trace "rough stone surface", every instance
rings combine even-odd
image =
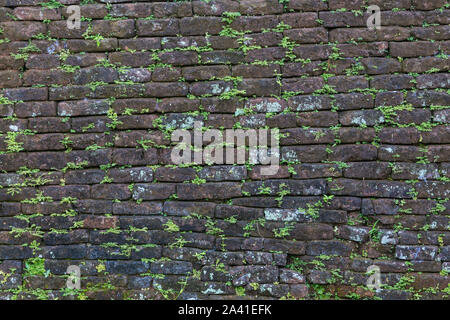
[[[450,245],[450,94],[450,34],[448,1],[440,0],[213,0],[207,1],[107,0],[0,0],[0,299],[161,299],[178,297],[182,299],[376,299],[449,299]],[[203,129],[278,129],[279,155],[271,154],[281,165],[266,176],[267,162],[251,163],[250,157],[264,159],[249,148],[231,148],[232,161],[197,160],[194,154],[183,165],[173,163],[172,151],[179,141],[170,135],[177,129],[189,130],[186,137],[196,138],[192,130],[198,122]],[[79,266],[83,278],[78,294],[69,297],[65,288],[69,265]],[[366,26],[368,4],[381,7],[382,29],[370,31]],[[67,29],[68,5],[80,5],[82,18],[80,29]],[[377,291],[367,289],[368,266],[380,266],[382,287]]]

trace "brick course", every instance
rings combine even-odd
[[[450,246],[450,130],[449,25],[450,8],[445,1],[279,0],[144,1],[22,1],[0,0],[0,299],[64,298],[67,266],[78,265],[84,278],[75,297],[92,299],[177,298],[216,299],[258,298],[359,299],[449,298]],[[171,162],[170,130],[191,127],[194,120],[210,128],[280,128],[281,166],[273,177],[261,176],[262,166],[248,164],[175,166]],[[83,18],[79,31],[66,28],[67,5],[80,4]],[[368,3],[381,6],[382,29],[373,31],[366,29]],[[381,267],[382,289],[374,291],[366,287],[367,269],[371,264]]]

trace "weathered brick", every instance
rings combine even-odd
[[[437,255],[437,247],[427,246],[408,246],[398,245],[396,248],[396,258],[403,260],[433,260]]]
[[[355,178],[376,179],[384,179],[388,178],[391,172],[391,169],[387,163],[358,162],[356,163],[350,163],[348,168],[344,168],[344,177],[349,178]]]
[[[442,73],[437,73],[439,74],[427,75],[421,75],[417,77],[417,87],[420,89],[444,88],[449,88],[450,86],[450,78],[448,74]]]
[[[26,40],[30,40],[34,36],[41,33],[46,35],[47,29],[46,25],[40,22],[27,22],[15,21],[13,22],[0,22],[0,27],[4,30],[2,34],[4,37],[10,39],[11,41]]]
[[[192,3],[193,9],[193,13],[200,16],[208,16],[212,15],[215,16],[219,16],[226,12],[239,12],[239,3],[234,1],[226,0],[215,0],[210,3],[206,3],[202,1],[193,1]]]
[[[397,57],[410,57],[429,56],[436,55],[438,48],[436,44],[425,42],[419,41],[417,42],[392,42],[389,44],[391,55]]]
[[[441,71],[445,71],[449,69],[450,66],[448,62],[444,59],[433,57],[426,57],[422,58],[415,58],[407,59],[403,61],[402,68],[404,72],[423,73],[428,71],[437,69]]]
[[[323,10],[327,9],[327,4],[323,2],[320,2],[312,0],[291,0],[288,5],[289,9],[293,9],[303,11],[316,11]]]
[[[9,70],[5,71],[0,71],[0,87],[3,88],[8,88],[17,87],[21,86],[22,82],[17,71]]]
[[[207,183],[198,185],[194,184],[179,184],[177,187],[177,192],[179,199],[184,200],[209,199],[227,199],[241,196],[241,188],[239,183],[227,182],[222,183]]]
[[[344,145],[338,146],[333,148],[333,153],[329,154],[328,159],[336,161],[366,161],[375,160],[377,156],[377,149],[374,145]]]
[[[391,91],[397,90],[408,89],[414,87],[413,77],[409,75],[391,75],[393,76],[385,75],[380,75],[374,77],[370,82],[371,87],[378,89],[383,89]]]
[[[335,105],[341,110],[358,109],[362,108],[363,109],[369,109],[373,107],[373,99],[370,95],[366,95],[361,93],[350,93],[348,94],[339,94],[334,97],[336,98]]]
[[[18,7],[14,9],[14,13],[13,14],[20,20],[59,20],[61,17],[59,10],[53,9],[45,9],[34,7]]]
[[[293,29],[285,31],[284,35],[288,37],[292,40],[298,43],[306,43],[304,44],[327,42],[328,40],[328,34],[325,28],[304,28],[302,29]]]
[[[102,115],[106,114],[109,108],[107,101],[103,100],[86,100],[82,101],[72,101],[62,102],[58,103],[58,116],[75,116],[96,115]]]
[[[171,184],[165,184],[161,183],[159,184],[136,184],[133,190],[133,199],[138,200],[138,199],[147,200],[156,200],[165,199],[169,198],[172,194],[175,194],[175,185]]]
[[[179,25],[181,35],[203,35],[207,32],[212,35],[217,34],[221,31],[223,24],[221,18],[211,17],[187,17],[180,20]]]

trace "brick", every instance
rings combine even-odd
[[[377,57],[382,56],[386,56],[388,51],[389,46],[387,42],[372,42],[374,43],[363,44],[365,43],[359,44],[342,44],[336,45],[339,49],[343,56],[348,57],[361,57],[359,56],[366,57],[373,56]]]
[[[439,74],[427,75],[421,75],[417,77],[417,87],[420,89],[443,88],[449,88],[450,86],[450,78],[447,74],[441,73],[437,73]]]
[[[209,34],[217,34],[221,31],[223,24],[220,18],[212,17],[188,17],[180,20],[180,33],[183,35],[204,35],[207,29]]]
[[[366,161],[375,160],[377,156],[377,150],[375,146],[371,145],[342,145],[333,148],[333,153],[329,154],[329,159],[335,161]]]
[[[112,51],[118,48],[118,43],[117,39],[113,38],[106,38],[98,42],[94,40],[84,40],[72,39],[67,41],[67,46],[71,52],[79,52],[77,53],[86,52],[95,52]]]
[[[133,190],[133,199],[138,200],[138,199],[147,200],[156,200],[165,199],[169,198],[172,194],[175,194],[175,185],[171,184],[165,184],[161,183],[159,184],[136,184]]]
[[[206,168],[202,169],[198,174],[199,177],[208,181],[238,181],[243,180],[247,178],[247,171],[245,167],[241,166],[213,166]]]
[[[236,64],[244,61],[244,56],[243,54],[239,52],[223,51],[212,51],[210,52],[204,52],[200,54],[201,61],[206,64]]]
[[[233,76],[239,76],[245,78],[249,78],[249,75],[252,75],[252,78],[266,78],[274,76],[274,74],[276,74],[280,73],[280,69],[278,65],[261,66],[243,65],[239,65],[237,66],[233,66],[232,71]]]
[[[442,7],[443,5],[444,7],[445,2],[444,0],[430,1],[421,1],[413,0],[412,2],[414,6],[415,7],[420,10],[430,10]]]
[[[353,12],[319,12],[319,17],[323,22],[324,27],[334,27],[332,28],[338,27],[355,26],[360,27],[365,26],[368,16],[367,14],[366,17],[360,15],[356,16]]]
[[[301,63],[287,63],[283,66],[282,67],[282,72],[285,77],[304,76],[306,75],[317,76],[321,74],[320,62],[315,61],[307,64]]]
[[[329,8],[330,10],[334,10],[338,9],[345,8],[348,10],[358,10],[363,9],[364,1],[362,0],[329,0]]]
[[[81,11],[80,9],[81,16],[88,18],[98,19],[102,19],[104,17],[108,14],[108,11],[105,5],[101,4],[86,4],[82,6],[80,6]],[[67,8],[63,7],[61,10],[61,14],[65,17],[67,17],[70,15],[67,11]]]
[[[394,144],[413,144],[419,142],[419,134],[417,129],[413,128],[383,128],[380,133],[380,138],[383,143]]]
[[[20,20],[58,20],[62,17],[61,16],[58,10],[54,9],[45,9],[33,7],[17,7],[16,9],[15,7],[13,14]]]
[[[375,0],[370,4],[374,4],[379,6],[381,10],[391,10],[394,8],[405,9],[409,9],[411,5],[410,1],[408,0],[391,0],[387,1],[379,0]]]
[[[240,6],[239,11],[247,15],[261,15],[274,14],[278,14],[283,12],[283,5],[275,0],[268,0],[270,1],[262,0],[244,0],[240,2]]]
[[[302,241],[307,240],[324,240],[331,239],[333,235],[332,234],[332,228],[330,225],[314,223],[309,224],[297,224],[291,232],[288,238]],[[308,249],[308,244],[307,247]]]
[[[70,83],[70,75],[66,72],[59,70],[30,70],[25,72],[24,77],[24,85],[34,85],[39,84],[50,85],[54,84],[61,85],[66,85]]]
[[[6,71],[0,71],[0,87],[3,88],[9,88],[21,86],[22,82],[22,81],[19,77],[19,73],[16,71],[8,70]]]
[[[111,15],[115,17],[123,17],[144,18],[152,15],[152,5],[149,3],[125,3],[123,4],[115,4],[111,6]]]
[[[289,79],[283,80],[283,90],[288,92],[291,91],[296,92],[300,92],[305,94],[309,94],[321,89],[323,87],[324,83],[323,79],[322,78],[312,77],[312,78],[296,80],[297,79]]]
[[[435,44],[421,41],[415,42],[392,42],[389,44],[391,55],[397,57],[412,57],[427,56],[431,56],[436,54],[438,49]]]
[[[316,60],[327,59],[332,52],[332,50],[330,46],[326,45],[301,45],[303,46],[298,46],[293,49],[293,52],[298,58]]]
[[[355,178],[376,179],[385,179],[389,177],[391,172],[391,168],[389,167],[388,163],[383,163],[362,162],[358,162],[354,163],[350,163],[348,168],[343,169],[344,177],[349,178]]]
[[[422,106],[423,107],[427,105],[447,105],[450,101],[449,97],[445,93],[433,91],[420,91],[412,92],[407,94],[406,101],[416,107]]]
[[[295,127],[296,125],[296,116],[293,114],[278,114],[280,115],[275,115],[268,118],[264,121],[269,127],[284,128],[288,128]]]
[[[368,81],[364,78],[366,77],[358,76],[353,77],[343,76],[339,76],[335,77],[331,77],[328,81],[329,85],[333,87],[337,92],[350,92],[351,90],[362,89],[368,88]]]
[[[326,159],[327,157],[326,151],[326,147],[322,146],[313,146],[309,147],[305,146],[294,146],[290,147],[281,147],[281,159],[287,161],[293,161],[294,163],[298,161],[303,162],[320,162]]]
[[[275,79],[244,79],[237,87],[237,89],[245,91],[244,96],[254,96],[256,95],[261,96],[265,94],[270,95],[278,95],[280,91],[280,87],[279,83],[277,83]]]
[[[278,17],[273,15],[267,15],[265,16],[241,16],[236,18],[231,24],[231,28],[241,31],[261,32],[265,29],[271,29],[275,28],[278,24]]]
[[[291,9],[303,11],[316,11],[323,10],[327,9],[327,4],[322,2],[319,2],[311,0],[291,0],[293,1],[289,1],[288,8]]]
[[[2,257],[2,259],[24,259],[32,257],[32,249],[21,246],[2,246],[4,245],[0,246],[0,257]]]
[[[308,129],[295,128],[291,129],[286,129],[281,131],[281,134],[285,135],[285,134],[289,135],[287,137],[283,137],[279,140],[281,145],[288,145],[311,144],[319,144],[330,143],[334,141],[334,137],[331,131],[327,129],[318,128],[316,129]]]
[[[119,39],[118,43],[120,48],[126,50],[146,50],[159,49],[161,48],[161,44],[159,39],[157,38],[140,38],[138,39]]]
[[[238,266],[230,268],[230,273],[233,280],[233,285],[237,286],[241,286],[250,283],[254,282],[263,283],[271,283],[278,280],[278,269],[275,267],[250,266]]]
[[[336,98],[335,105],[340,109],[338,110],[360,109],[360,108],[365,109],[369,109],[373,107],[373,99],[370,95],[366,95],[361,93],[350,93],[348,94],[341,94],[335,95],[335,100]]]
[[[48,54],[38,54],[34,55],[31,55],[26,62],[26,67],[29,69],[49,69],[56,68],[60,65],[60,61],[57,56],[52,55]]]
[[[398,61],[394,59],[384,58],[364,58],[360,60],[362,61],[361,62],[366,69],[367,73],[370,74],[382,74],[399,72],[401,70],[401,66],[399,62]]]
[[[83,220],[83,227],[89,229],[106,229],[115,228],[117,224],[117,217],[105,218],[107,217],[101,217],[97,216],[97,217],[92,216],[87,218]]]
[[[112,63],[133,67],[147,66],[151,64],[152,60],[151,55],[147,54],[149,53],[141,52],[132,53],[126,52],[116,52],[110,54],[110,60]]]
[[[381,111],[377,110],[359,110],[355,111],[345,111],[340,113],[339,117],[339,121],[342,125],[347,126],[355,126],[355,125],[364,127],[369,126],[374,126],[378,124],[384,123],[385,121],[384,117]]]
[[[106,268],[107,272],[115,274],[140,274],[145,272],[149,269],[148,264],[140,261],[107,261],[106,264]]]
[[[153,11],[153,13],[157,18],[162,17],[177,17],[192,16],[192,4],[190,3],[154,3],[152,7]]]
[[[153,97],[167,97],[182,96],[186,96],[188,92],[188,86],[183,83],[151,83],[144,86],[145,90],[144,96]]]
[[[344,242],[340,241],[313,241],[308,243],[306,251],[307,254],[315,256],[323,254],[326,255],[330,255],[349,256],[354,247],[349,243]]]
[[[392,106],[401,105],[404,101],[403,93],[398,91],[394,91],[392,92],[380,92],[376,94],[375,101],[375,107],[382,106]]]
[[[192,5],[193,7],[193,13],[200,16],[221,16],[225,12],[239,12],[239,3],[234,1],[224,0],[215,0],[211,3],[206,3],[202,1],[193,1]]]
[[[301,195],[305,196],[320,195],[324,193],[326,189],[326,185],[325,180],[321,179],[313,179],[309,180],[291,180],[287,181],[279,180],[271,180],[263,182],[256,181],[245,183],[242,190],[248,192],[252,195],[261,195],[261,188],[271,188],[266,193],[273,195],[277,194],[281,189],[282,191],[284,185],[285,190],[289,190],[289,195]]]
[[[408,72],[419,73],[423,73],[433,69],[437,69],[441,71],[445,71],[449,69],[449,63],[444,59],[437,58],[433,57],[426,57],[424,58],[413,58],[404,60],[402,66],[403,71]]]
[[[98,115],[105,115],[109,108],[107,101],[103,100],[87,100],[83,101],[72,101],[62,102],[58,103],[58,115],[63,116],[75,116]]]
[[[179,184],[177,187],[177,192],[179,199],[184,200],[211,199],[227,199],[241,196],[241,188],[239,183],[229,182],[224,182],[222,183],[207,183],[198,185],[194,184]]]
[[[204,66],[202,67],[187,67],[182,69],[182,74],[185,79],[189,81],[196,80],[208,80],[212,78],[221,78],[232,75],[229,68],[224,66]]]
[[[367,241],[369,237],[369,233],[370,229],[368,228],[349,226],[343,226],[341,227],[340,227],[338,232],[340,237],[343,239],[358,242],[365,242]]]
[[[9,69],[12,70],[17,70],[24,65],[24,63],[23,59],[14,59],[14,57],[10,56],[0,55],[0,69],[3,70]]]
[[[280,18],[280,20],[286,24],[290,25],[293,28],[299,28],[314,27],[318,26],[316,19],[318,19],[318,14],[313,12],[305,12],[303,13],[289,13],[283,14]]]
[[[374,77],[370,82],[371,87],[378,89],[383,89],[391,91],[397,90],[408,89],[414,87],[413,79],[412,76],[406,75],[391,75],[393,76],[385,75],[380,75]]]
[[[106,184],[102,184],[104,185],[94,185],[92,188],[92,194],[93,198],[98,199],[113,199],[124,200],[130,198],[131,194],[130,189],[129,191],[128,185],[120,185],[116,184],[112,185]]]
[[[315,43],[328,42],[328,34],[325,28],[304,28],[302,29],[293,29],[285,31],[284,35],[288,37],[292,40],[298,43],[305,44]]]
[[[38,134],[40,135],[26,136],[22,136],[16,140],[22,143],[25,150],[30,151],[35,151],[56,150],[65,150],[64,146],[59,142],[64,139],[64,134]]]
[[[400,245],[396,247],[396,258],[403,260],[433,260],[437,254],[437,248],[430,246],[400,246]]]
[[[337,179],[328,185],[332,194],[340,195],[359,196],[371,197],[375,196],[381,197],[404,198],[411,198],[411,187],[405,183],[397,182],[391,182],[380,180],[369,180],[365,181],[346,179]]]
[[[138,20],[136,23],[137,34],[140,36],[171,36],[175,35],[179,33],[180,28],[178,20],[172,19],[157,19],[155,20]]]
[[[438,40],[446,40],[446,35],[450,30],[448,26],[432,26],[434,27],[422,28],[412,28],[412,35],[418,39],[423,40],[427,40],[431,41]]]
[[[190,262],[180,261],[167,261],[165,262],[158,262],[152,263],[150,267],[150,271],[153,273],[164,274],[187,274],[191,272],[192,272],[192,265]]]
[[[13,22],[0,22],[0,27],[4,29],[4,31],[2,35],[6,38],[10,39],[11,41],[30,40],[34,36],[40,33],[46,34],[47,28],[45,24],[39,22],[19,21],[15,21]]]

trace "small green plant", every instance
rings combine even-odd
[[[166,223],[162,225],[166,228],[163,229],[167,232],[173,233],[181,231],[180,230],[179,226],[172,221],[173,220],[168,220],[167,223]]]
[[[237,296],[245,296],[245,288],[243,287],[236,287],[235,290]]]
[[[50,1],[41,3],[41,7],[42,6],[49,9],[55,9],[65,6],[58,1],[56,0],[48,0]]]

